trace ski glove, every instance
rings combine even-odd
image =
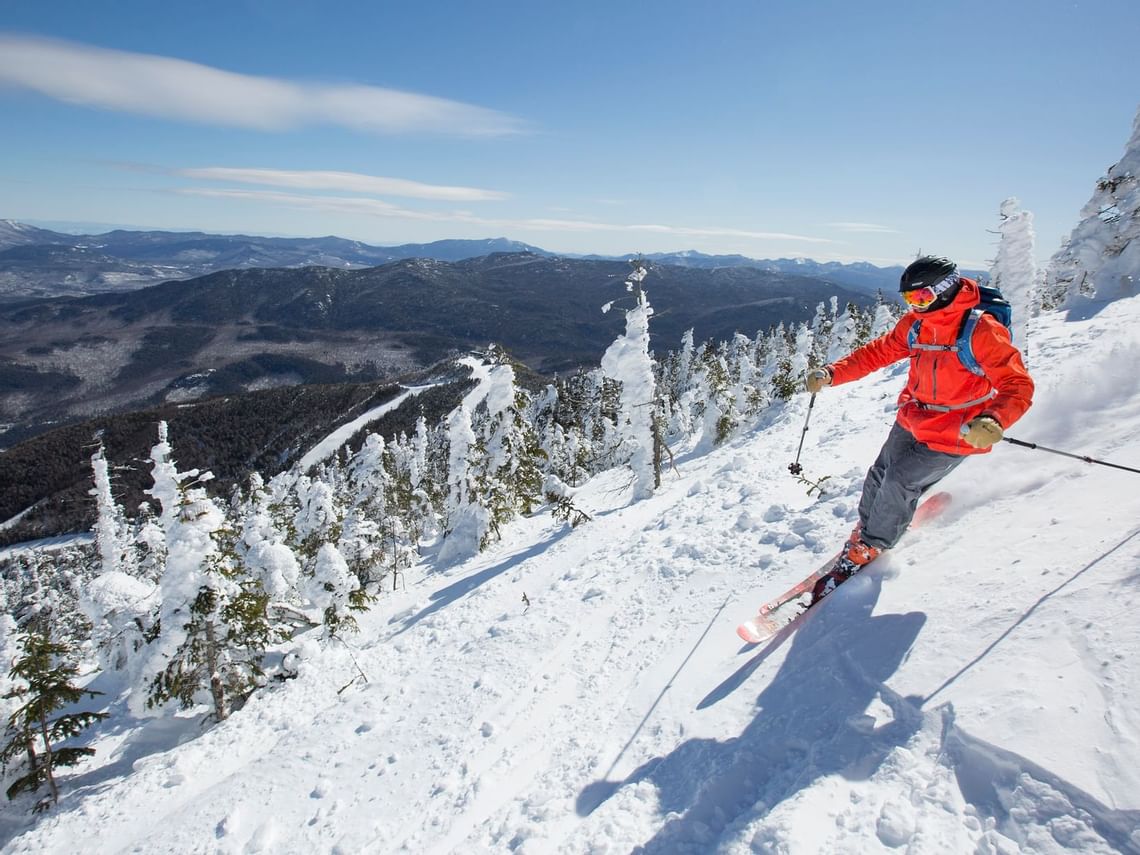
[[[1003,430],[1000,424],[993,418],[989,416],[980,416],[971,420],[962,427],[962,433],[964,441],[975,448],[988,449],[1003,438]]]
[[[832,378],[830,370],[826,368],[822,368],[809,371],[806,376],[806,390],[813,395],[819,392],[822,388],[831,384]]]

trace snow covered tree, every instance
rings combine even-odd
[[[836,324],[838,312],[838,298],[833,295],[827,303],[819,302],[811,327],[811,345],[808,357],[810,367],[817,367],[828,363],[828,354],[831,349],[833,333]]]
[[[729,374],[733,384],[732,397],[737,415],[737,421],[742,422],[755,416],[767,405],[768,399],[761,388],[759,367],[755,361],[756,349],[754,343],[746,336],[737,332],[726,348],[726,359],[729,366]]]
[[[476,481],[476,471],[469,463],[477,439],[472,426],[472,394],[479,392],[478,388],[464,399],[447,417],[447,433],[449,442],[448,493],[445,513],[446,537],[439,556],[441,563],[447,563],[476,554],[490,526],[490,512],[478,500],[478,485]]]
[[[158,588],[154,583],[120,571],[110,571],[101,574],[84,586],[79,599],[79,608],[91,625],[90,639],[103,670],[127,670],[132,660],[144,645],[153,625],[154,616],[158,605]]]
[[[888,303],[880,290],[876,297],[876,303],[869,329],[867,341],[875,339],[890,331],[894,326],[902,312],[902,307],[895,303]]]
[[[834,321],[830,338],[830,344],[824,356],[824,364],[828,364],[848,355],[858,346],[860,313],[857,307],[852,303],[848,303],[843,310]]]
[[[290,511],[287,498],[289,487],[287,479],[279,475],[267,486],[259,474],[255,473],[250,478],[248,493],[237,509],[237,517],[240,522],[240,535],[235,546],[240,560],[251,578],[259,581],[262,589],[271,602],[288,599],[295,595],[301,568],[296,555],[287,543]]]
[[[479,384],[449,416],[451,497],[449,502],[447,539],[439,556],[445,562],[470,555],[486,547],[492,538],[498,536],[499,526],[519,513],[529,513],[542,499],[542,472],[540,463],[546,458],[535,432],[524,416],[527,406],[526,396],[516,386],[514,369],[505,353],[492,345],[487,354],[485,364],[470,363],[480,379]]]
[[[386,494],[385,512],[378,520],[379,553],[383,571],[391,577],[391,590],[397,590],[402,574],[419,558],[419,544],[426,528],[425,522],[430,516],[434,527],[434,513],[427,495],[424,491],[413,486],[412,471],[398,462],[400,446],[390,446],[385,451],[386,467],[389,473]]]
[[[371,598],[337,546],[345,531],[346,510],[339,492],[324,479],[302,476],[297,480],[295,488],[298,506],[294,519],[295,549],[302,563],[302,577],[298,584],[303,597],[311,603],[320,621],[325,624],[326,635],[332,635],[342,628],[352,628],[355,624],[350,615],[351,611],[365,609]]]
[[[658,475],[655,467],[654,410],[656,403],[653,364],[650,353],[648,323],[653,313],[642,284],[648,271],[639,259],[626,281],[627,289],[635,294],[636,305],[626,312],[626,332],[614,341],[603,355],[601,367],[606,376],[621,384],[617,423],[620,436],[629,450],[629,463],[634,475],[633,497],[635,501],[651,497]]]
[[[218,722],[226,718],[232,709],[260,684],[263,674],[261,665],[266,647],[279,637],[266,615],[268,599],[260,579],[245,573],[235,548],[240,535],[200,484],[211,479],[210,473],[179,472],[173,462],[164,422],[159,429],[159,442],[152,451],[154,485],[150,492],[161,503],[161,519],[166,543],[166,561],[161,580],[159,617],[140,673],[144,691],[132,693],[131,706],[137,714],[177,699],[184,709],[208,698]]]
[[[293,532],[298,553],[304,561],[313,559],[322,545],[338,541],[341,535],[344,512],[343,503],[331,485],[323,479],[301,476],[295,482],[294,489],[296,496],[297,506],[293,521]]]
[[[367,608],[360,581],[350,569],[343,556],[334,544],[326,543],[319,548],[314,561],[312,573],[307,582],[307,597],[321,613],[325,636],[333,636],[343,629],[355,629],[356,623],[351,612]]]
[[[724,345],[716,346],[710,342],[698,352],[701,366],[700,372],[702,379],[701,387],[704,394],[703,405],[702,443],[711,448],[724,442],[736,428],[739,422],[733,391],[733,382]]]
[[[693,377],[695,350],[693,332],[690,327],[683,335],[680,350],[669,353],[660,368],[661,380],[658,386],[664,400],[665,434],[670,439],[689,436],[693,431],[693,417],[694,403],[698,393]]]
[[[383,573],[384,553],[381,530],[392,510],[391,479],[385,464],[386,447],[383,437],[371,433],[350,460],[347,467],[347,487],[350,507],[345,515],[340,537],[337,542],[338,549],[362,585],[378,584]]]
[[[89,492],[95,498],[96,506],[95,540],[99,550],[103,572],[121,572],[133,575],[136,571],[136,560],[129,526],[121,509],[115,501],[113,496],[108,464],[102,442],[100,442],[97,451],[91,457],[94,485]]]
[[[55,769],[76,765],[82,758],[95,754],[94,748],[74,746],[59,746],[60,741],[76,737],[89,726],[107,717],[106,713],[72,711],[55,716],[60,709],[74,706],[85,697],[92,698],[102,693],[81,688],[72,683],[78,674],[78,667],[70,658],[71,650],[67,645],[54,641],[46,628],[34,624],[21,635],[19,642],[20,653],[8,676],[15,684],[3,697],[18,700],[19,706],[10,716],[7,742],[0,750],[0,758],[5,764],[22,754],[26,763],[21,775],[6,789],[9,800],[24,792],[33,793],[46,783],[50,795],[36,804],[35,810],[40,811],[58,803],[59,791]]]
[[[771,334],[772,343],[767,371],[765,372],[770,379],[773,399],[787,401],[800,389],[803,372],[797,368],[802,360],[797,349],[797,336],[795,331],[787,329],[781,322]]]
[[[81,589],[78,606],[91,625],[91,639],[103,668],[119,670],[125,668],[130,657],[142,647],[157,604],[157,586],[152,582],[139,578],[138,557],[128,523],[112,495],[108,466],[102,442],[92,458],[94,486],[90,492],[96,499],[97,515],[95,534],[101,561],[102,573]]]
[[[1047,273],[1041,305],[1046,310],[1094,296],[1099,302],[1134,295],[1140,282],[1140,192],[1140,113],[1138,111],[1124,156],[1097,181],[1093,196],[1081,211],[1082,220],[1074,229],[1063,247],[1052,257]]]
[[[1023,355],[1027,355],[1027,331],[1030,317],[1035,311],[1038,273],[1035,257],[1035,238],[1032,213],[1021,210],[1018,199],[1010,197],[1002,202],[1000,210],[1001,220],[999,226],[1001,237],[996,258],[991,270],[990,283],[1001,290],[1004,297],[1010,302],[1014,321],[1012,329],[1013,341]]]

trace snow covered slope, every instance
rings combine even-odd
[[[60,806],[49,815],[6,830],[8,852],[668,853],[837,852],[985,853],[1140,852],[1140,475],[1004,444],[989,456],[968,461],[943,483],[955,496],[949,511],[843,587],[789,633],[760,648],[740,645],[733,628],[763,601],[798,580],[834,550],[853,523],[862,474],[887,432],[903,367],[821,394],[805,444],[805,475],[830,477],[826,496],[813,499],[788,473],[807,407],[803,396],[746,435],[705,456],[683,455],[652,499],[630,505],[628,472],[595,478],[574,500],[594,518],[574,531],[543,514],[507,526],[502,544],[444,573],[409,573],[407,590],[387,595],[348,644],[307,642],[299,677],[260,693],[222,725],[203,731],[194,717],[133,724],[117,701],[96,745],[98,755],[67,779]],[[1080,321],[1055,314],[1035,321],[1028,338],[1038,401],[1011,436],[1140,468],[1140,300],[1128,298]]]

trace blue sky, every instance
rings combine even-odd
[[[0,217],[39,222],[73,222],[298,236],[335,234],[377,244],[505,236],[569,254],[684,250],[894,263],[931,251],[980,267],[993,257],[999,203],[1013,195],[1035,216],[1039,257],[1048,258],[1075,224],[1098,176],[1122,154],[1140,99],[1140,1],[995,0],[956,2],[606,2],[294,3],[263,0],[84,3],[44,2],[6,5],[0,28]]]

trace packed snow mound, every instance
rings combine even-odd
[[[740,646],[733,629],[763,602],[805,576],[835,550],[852,526],[863,473],[887,433],[904,365],[819,395],[804,446],[805,475],[829,488],[819,497],[788,474],[808,406],[801,395],[747,434],[708,454],[681,453],[653,498],[630,504],[630,473],[610,471],[575,490],[573,501],[593,518],[574,530],[543,513],[505,525],[503,542],[442,572],[422,572],[361,618],[357,636],[301,643],[292,654],[296,677],[257,693],[222,725],[203,730],[198,717],[131,720],[118,699],[94,746],[99,753],[69,777],[58,808],[37,820],[5,814],[7,852],[418,852],[497,853],[1140,852],[1140,492],[1136,474],[1006,444],[959,467],[941,486],[955,496],[949,509],[765,646]],[[1028,333],[1037,404],[1009,434],[1050,447],[1140,468],[1140,299],[1121,299],[1080,322],[1057,313],[1034,319]],[[92,686],[117,697],[110,676]]]

